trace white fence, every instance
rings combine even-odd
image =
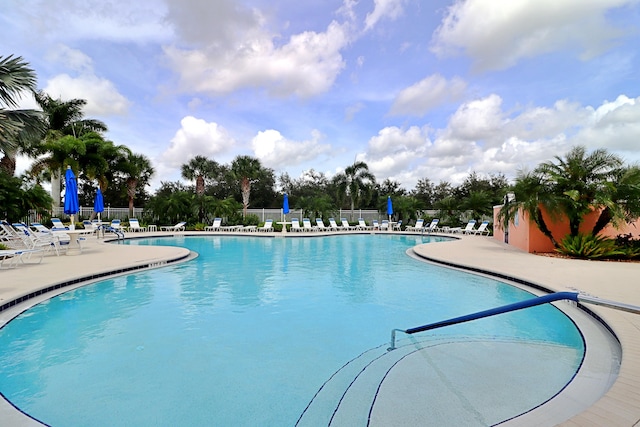
[[[386,218],[378,210],[364,210],[360,209],[354,210],[352,215],[351,210],[340,209],[335,214],[335,219],[346,218],[350,221],[357,221],[359,218],[363,218],[369,222],[374,219],[379,220]],[[268,219],[275,221],[285,221],[285,216],[282,209],[273,209],[263,208],[261,209],[247,209],[247,214],[252,214],[258,216],[261,222],[263,222]],[[291,209],[289,213],[286,215],[286,219],[297,218],[302,220],[304,216],[304,211],[300,209]]]

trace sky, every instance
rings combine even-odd
[[[156,171],[151,190],[164,182],[181,180],[180,167],[198,154],[227,165],[238,155],[251,155],[276,172],[298,178],[311,169],[331,177],[356,161],[365,161],[379,182],[389,178],[410,191],[421,178],[458,185],[472,172],[485,176],[502,173],[509,179],[580,144],[591,150],[603,147],[631,164],[640,161],[640,0],[264,0],[2,0],[0,19],[0,56],[21,55],[37,73],[38,87],[54,98],[87,100],[84,116],[106,122],[108,139],[150,159]],[[20,158],[17,172],[29,167],[29,159]],[[23,107],[36,106],[27,96],[20,101]]]

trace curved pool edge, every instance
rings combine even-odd
[[[640,305],[640,296],[634,288],[634,283],[640,272],[640,263],[600,262],[549,257],[526,253],[489,237],[477,236],[465,236],[457,240],[429,245],[417,245],[413,251],[425,260],[456,268],[505,279],[509,278],[525,285],[530,285],[541,290],[581,292],[596,297]],[[595,425],[635,426],[640,420],[640,407],[637,403],[640,384],[640,367],[634,360],[640,360],[640,316],[607,308],[589,306],[588,310],[614,334],[623,350],[619,373],[613,385],[593,404],[578,414],[559,424],[552,422],[548,425],[578,426]],[[534,424],[528,424],[526,415],[513,421],[508,425],[540,425],[541,417],[545,418],[546,407],[541,407],[536,413],[538,417]]]
[[[465,236],[454,241],[435,245],[419,245],[415,250],[428,258],[450,262],[460,268],[475,267],[529,280],[533,283],[544,283],[546,288],[559,291],[567,290],[584,292],[594,296],[640,305],[640,296],[633,292],[632,281],[640,272],[640,264],[603,263],[542,257],[522,252],[491,238],[476,236]],[[149,247],[118,245],[105,245],[103,241],[99,241],[97,250],[91,248],[79,257],[45,257],[42,264],[22,266],[15,269],[1,271],[0,302],[5,303],[11,295],[21,296],[59,282],[60,274],[68,280],[82,276],[81,271],[89,271],[83,276],[90,276],[102,271],[110,271],[129,267],[137,262],[153,266],[155,262],[164,262],[167,255],[148,254]],[[562,425],[633,425],[640,420],[640,408],[637,404],[637,391],[640,384],[640,370],[631,362],[640,356],[640,338],[637,333],[640,328],[640,317],[604,308],[594,310],[619,338],[623,349],[623,357],[618,378],[609,391],[595,404]],[[16,426],[33,426],[42,424],[20,412],[7,401],[0,399],[0,418]],[[0,316],[7,314],[25,303],[0,312]],[[146,232],[144,237],[160,237]],[[168,248],[175,251],[183,248]]]
[[[145,247],[122,245],[95,238],[79,256],[55,256],[51,255],[44,257],[41,263],[20,265],[15,268],[0,271],[0,328],[29,307],[63,292],[107,278],[142,270],[156,268],[189,260],[198,255],[184,248],[167,246]],[[15,427],[46,426],[17,408],[0,393],[0,418],[2,422]]]

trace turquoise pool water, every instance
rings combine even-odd
[[[52,426],[173,426],[177,425],[294,426],[318,389],[343,365],[370,349],[387,346],[391,328],[407,328],[529,298],[531,294],[498,281],[426,264],[406,256],[405,250],[429,238],[406,236],[355,235],[311,238],[193,237],[132,240],[129,245],[180,245],[201,254],[190,262],[106,280],[64,293],[26,311],[0,329],[0,391],[15,407]],[[584,345],[580,333],[565,315],[552,306],[543,306],[433,331],[422,335],[422,339],[440,340],[447,337],[482,342],[480,358],[495,358],[490,342],[516,341],[542,343],[569,349],[568,360],[557,361],[564,371],[551,380],[543,377],[544,393],[533,400],[543,402],[552,396],[572,377],[582,358]]]

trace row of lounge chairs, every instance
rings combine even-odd
[[[469,220],[465,227],[438,227],[439,219],[433,219],[430,224],[424,226],[424,219],[417,219],[415,226],[406,226],[406,231],[419,232],[434,232],[457,233],[472,235],[490,235],[490,230],[488,229],[489,221],[483,221],[476,229],[477,220]]]
[[[69,241],[69,236],[60,236],[33,230],[24,224],[20,223],[10,224],[3,220],[0,223],[0,242],[9,249],[0,249],[0,268],[9,267],[15,267],[22,263],[37,259],[37,263],[41,262],[44,255],[48,253],[59,255]]]

